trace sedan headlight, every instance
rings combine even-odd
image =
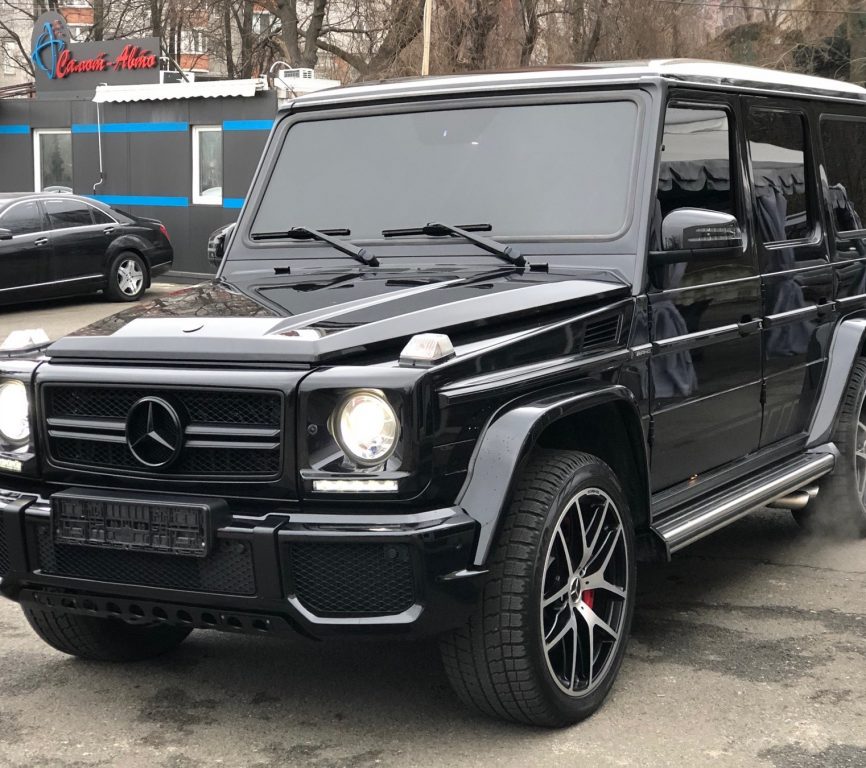
[[[21,381],[9,380],[0,385],[0,438],[3,442],[16,446],[24,443],[30,438],[29,407],[27,389]]]
[[[331,431],[343,451],[349,459],[362,466],[375,466],[383,464],[394,452],[399,436],[399,423],[395,411],[381,392],[372,390],[364,390],[352,393],[344,399],[332,416]]]

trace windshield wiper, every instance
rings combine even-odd
[[[275,232],[257,233],[252,235],[252,240],[270,240],[281,239],[304,240],[313,240],[327,244],[367,266],[378,266],[379,262],[376,256],[366,249],[355,246],[350,243],[336,239],[339,236],[349,236],[351,233],[349,229],[338,229],[318,230],[306,227],[295,227],[285,232]]]
[[[382,234],[384,238],[423,235],[435,237],[453,236],[463,238],[491,254],[516,266],[524,266],[526,262],[520,251],[511,246],[506,246],[491,238],[471,234],[478,231],[490,231],[492,227],[488,224],[472,224],[459,227],[437,222],[432,222],[422,227],[412,228],[383,230]]]

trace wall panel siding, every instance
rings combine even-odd
[[[212,272],[206,258],[206,238],[215,228],[235,220],[245,198],[276,112],[276,95],[268,91],[251,98],[219,98],[102,104],[98,118],[96,104],[85,100],[0,100],[0,191],[29,191],[35,188],[32,131],[39,128],[68,128],[72,131],[74,192],[92,195],[136,215],[159,219],[167,226],[175,249],[175,270],[187,272]],[[223,125],[223,206],[198,205],[192,204],[192,127],[196,125]],[[99,121],[102,125],[103,183],[99,182]]]

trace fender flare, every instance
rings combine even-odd
[[[842,321],[837,325],[831,342],[826,369],[818,399],[809,428],[807,447],[810,448],[830,442],[842,400],[852,369],[861,352],[866,334],[866,317],[854,317]]]
[[[474,555],[474,564],[479,567],[485,562],[516,479],[531,450],[547,427],[561,419],[602,404],[614,402],[626,403],[633,413],[637,428],[641,430],[639,412],[636,400],[630,389],[620,385],[612,385],[599,389],[597,383],[594,388],[578,392],[552,394],[537,400],[507,405],[491,419],[478,441],[469,464],[469,473],[455,503],[481,525]],[[648,512],[649,506],[648,461],[646,445],[643,439],[639,448],[642,455],[642,484]]]

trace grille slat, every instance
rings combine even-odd
[[[234,541],[218,541],[209,557],[201,558],[107,549],[78,545],[54,544],[49,527],[39,526],[37,533],[40,569],[47,574],[115,583],[237,595],[255,595],[255,583],[251,550],[247,543]]]
[[[295,593],[302,604],[315,614],[323,616],[394,615],[407,610],[415,604],[414,574],[410,548],[404,544],[355,543],[337,544],[317,542],[295,542],[287,547]]]
[[[617,315],[587,324],[584,331],[584,336],[581,350],[586,351],[614,344],[618,339],[620,328],[621,316]]]
[[[3,515],[0,515],[0,578],[8,571],[10,566],[9,557],[8,545],[5,532],[5,524]]]
[[[275,392],[235,391],[129,387],[105,387],[53,384],[45,386],[43,393],[50,456],[55,463],[73,468],[111,470],[164,477],[249,477],[276,478],[281,470],[282,396]],[[160,397],[171,403],[181,415],[186,424],[185,435],[186,444],[176,462],[167,468],[158,470],[146,467],[137,461],[127,446],[124,434],[127,414],[136,402],[146,396]]]

